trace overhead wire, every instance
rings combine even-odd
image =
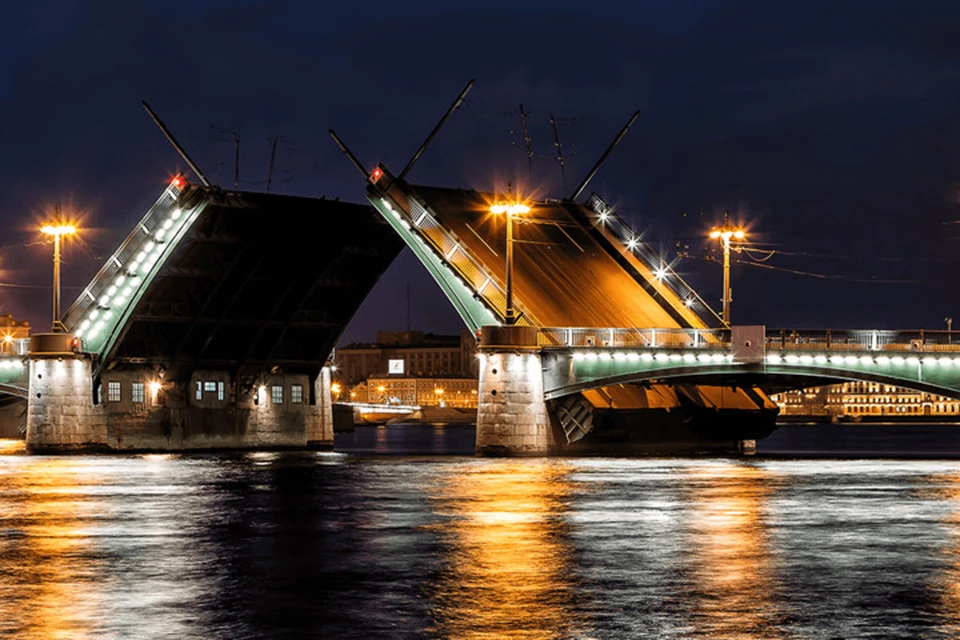
[[[769,264],[764,261],[746,260],[731,258],[731,262],[781,272],[827,280],[842,280],[852,282],[883,284],[906,284],[923,282],[921,280],[909,279],[865,278],[853,277],[841,274],[827,274],[797,269],[793,269]],[[697,257],[682,251],[677,257],[689,259]],[[703,256],[702,259],[709,262],[720,262],[717,258],[710,256]]]
[[[754,266],[772,270],[822,279],[841,280],[852,282],[895,284],[904,284],[921,282],[919,280],[911,279],[894,279],[862,278],[852,277],[840,274],[825,274],[787,268],[756,261],[734,259],[733,262],[750,266]]]

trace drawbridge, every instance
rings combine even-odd
[[[662,257],[595,192],[580,203],[579,197],[593,175],[638,114],[634,115],[573,195],[565,199],[519,199],[530,209],[526,215],[511,218],[491,212],[493,205],[518,198],[488,192],[411,184],[405,176],[448,115],[459,105],[471,82],[404,169],[396,175],[382,163],[369,172],[331,130],[334,140],[366,178],[368,200],[421,260],[469,328],[476,332],[481,326],[506,324],[508,279],[512,279],[511,301],[517,324],[546,328],[596,329],[600,342],[610,329],[658,328],[701,331],[706,341],[716,340],[711,330],[727,328],[722,319]],[[601,385],[550,400],[568,441],[576,441],[594,429],[594,418],[610,410],[670,413],[687,423],[691,414],[731,409],[769,417],[762,429],[772,430],[776,407],[762,391],[753,387],[737,388],[686,383],[654,383]],[[508,224],[514,224],[512,268],[507,270]]]
[[[272,369],[316,375],[327,360],[338,337],[372,287],[403,247],[398,238],[368,206],[331,200],[235,191],[188,183],[183,175],[176,176],[65,313],[62,325],[81,342],[81,350],[94,356],[94,379],[105,370],[126,366],[155,369],[174,379],[197,369],[227,371],[247,389],[261,372]]]

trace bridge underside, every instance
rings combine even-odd
[[[619,385],[640,385],[647,388],[659,385],[709,385],[729,388],[758,389],[768,394],[858,380],[914,389],[960,400],[960,368],[949,359],[926,358],[930,364],[924,366],[919,358],[912,358],[916,363],[900,358],[903,362],[878,364],[853,357],[854,364],[824,362],[824,364],[753,364],[730,362],[726,356],[716,355],[722,362],[706,363],[670,363],[665,356],[662,361],[593,360],[571,360],[567,354],[551,354],[545,358],[545,397],[553,399],[598,388]],[[941,360],[949,360],[949,363],[940,364]]]
[[[248,386],[261,371],[317,374],[364,298],[402,249],[402,241],[371,207],[330,200],[244,192],[229,192],[189,185],[181,197],[182,208],[197,207],[201,212],[133,308],[111,350],[103,356],[101,370],[127,365],[154,367],[175,378],[199,369],[226,371],[237,381]]]

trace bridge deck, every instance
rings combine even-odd
[[[316,373],[329,355],[340,334],[369,291],[402,248],[402,242],[369,206],[331,200],[246,192],[224,192],[218,189],[188,185],[166,191],[158,204],[160,219],[143,221],[66,314],[65,324],[85,340],[86,350],[97,353],[106,367],[119,364],[163,366],[171,375],[179,368],[228,370],[238,377],[253,376],[259,371],[278,367],[286,371]],[[156,237],[166,227],[162,217],[182,210],[185,221],[175,236]],[[136,292],[122,290],[133,280]],[[99,335],[91,332],[102,324]]]
[[[575,202],[534,202],[530,214],[514,220],[513,294],[516,305],[526,314],[528,323],[539,326],[640,327],[652,326],[675,327],[707,327],[703,318],[712,314],[697,314],[695,310],[686,308],[683,301],[622,243],[610,243],[614,250],[603,246],[602,236],[582,223],[589,216],[585,207]],[[493,197],[476,191],[417,186],[413,189],[425,202],[448,233],[455,237],[464,251],[483,264],[487,273],[500,282],[505,282],[506,223],[504,217],[489,212]]]

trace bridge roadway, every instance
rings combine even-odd
[[[721,320],[671,268],[595,195],[587,204],[554,200],[529,201],[530,214],[514,218],[513,301],[521,315],[519,324],[538,326],[712,328],[723,326]],[[367,197],[427,266],[471,330],[504,321],[506,269],[505,260],[506,242],[505,218],[489,212],[497,197],[476,191],[411,185],[396,179],[381,165]]]
[[[736,343],[737,327],[732,330],[611,329],[557,328],[541,330],[539,335],[544,364],[544,393],[548,400],[595,388],[626,383],[684,382],[761,388],[768,393],[857,379],[911,388],[960,399],[960,344],[954,343],[950,331],[797,331],[793,330],[773,331],[750,349]]]

